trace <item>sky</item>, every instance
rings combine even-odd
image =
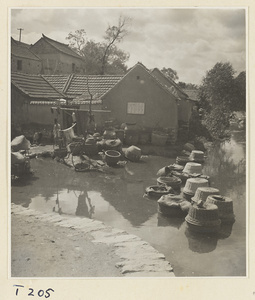
[[[230,62],[238,75],[241,71],[245,71],[246,63],[246,39],[245,10],[241,8],[234,9],[230,8],[195,9],[183,8],[175,9],[169,8],[79,8],[49,9],[35,8],[17,9],[11,9],[11,24],[10,35],[15,39],[19,40],[19,33],[18,28],[23,28],[21,41],[30,44],[35,43],[43,34],[62,43],[69,43],[66,39],[68,33],[80,29],[84,29],[88,38],[100,43],[108,26],[117,25],[120,15],[130,18],[128,26],[128,34],[117,47],[129,53],[130,57],[127,63],[128,67],[134,66],[137,62],[141,62],[149,69],[156,68],[171,68],[177,71],[180,81],[188,83],[200,84],[202,79],[211,68],[218,62]]]

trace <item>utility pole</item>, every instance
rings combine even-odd
[[[25,29],[20,28],[16,29],[20,31],[19,36],[19,42],[21,42],[21,31]]]

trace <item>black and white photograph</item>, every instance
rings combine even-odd
[[[9,11],[9,137],[8,141],[9,157],[10,222],[9,235],[9,277],[31,279],[42,278],[171,278],[244,278],[248,277],[247,182],[247,47],[248,40],[247,29],[248,16],[246,7],[184,7],[180,8],[162,7],[55,7],[11,7]],[[53,290],[44,288],[38,297],[54,296]],[[19,288],[19,293],[24,293],[25,286]]]

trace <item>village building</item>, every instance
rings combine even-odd
[[[40,74],[42,70],[42,62],[40,58],[34,53],[30,50],[31,45],[17,41],[12,38],[11,39],[11,71],[13,72],[17,72],[29,74]]]
[[[174,94],[178,99],[178,117],[179,127],[187,125],[190,119],[192,110],[194,103],[193,99],[189,97],[189,95],[184,91],[172,80],[168,77],[167,77],[158,69],[156,68],[152,70],[152,74]]]
[[[17,73],[11,73],[11,122],[12,130],[17,130],[20,128],[28,128],[32,126],[30,125],[35,123],[36,127],[46,128],[48,124],[51,129],[54,119],[50,110],[51,106],[56,104],[56,100],[63,98],[63,94],[58,91],[44,79],[41,75],[37,75]],[[31,127],[31,135],[33,135],[32,131],[36,129]]]
[[[70,48],[67,44],[61,43],[50,38],[42,34],[42,37],[36,43],[31,46],[30,50],[42,59],[42,74],[72,74],[70,73],[84,74],[84,63],[82,57]]]
[[[28,79],[16,73],[12,74],[12,103],[19,101],[18,105],[23,105],[22,111],[23,119],[27,122],[40,122],[43,124],[52,124],[52,116],[50,116],[49,105],[53,105],[52,100],[63,98],[70,104],[81,110],[92,111],[98,128],[102,128],[106,120],[111,120],[118,126],[124,123],[133,124],[140,130],[159,131],[163,131],[171,134],[173,142],[177,137],[179,127],[182,121],[188,123],[192,108],[193,101],[174,83],[170,84],[162,73],[156,69],[152,71],[148,70],[142,63],[137,63],[134,67],[129,70],[126,75],[84,75],[80,74],[28,76]],[[65,116],[63,123],[64,127],[71,123],[71,117]],[[23,95],[21,98],[17,97],[17,93]],[[48,87],[49,92],[45,92]],[[29,115],[26,119],[25,114]]]

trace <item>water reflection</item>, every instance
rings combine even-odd
[[[216,249],[218,240],[221,239],[225,239],[229,237],[231,235],[234,222],[230,223],[222,223],[219,232],[215,233],[204,233],[196,232],[192,231],[189,227],[186,227],[185,234],[188,240],[190,250],[194,252],[203,253],[207,253],[212,251]]]
[[[74,213],[78,216],[82,216],[86,217],[91,218],[92,216],[95,212],[95,206],[92,205],[91,200],[86,190],[82,190],[84,191],[81,191],[78,197],[78,204],[76,209],[76,213]]]
[[[163,227],[170,226],[178,229],[179,230],[184,221],[184,218],[177,217],[169,218],[163,216],[162,214],[158,213],[158,222],[157,226],[159,227]]]
[[[211,186],[214,186],[220,189],[221,194],[226,194],[228,190],[233,189],[233,186],[239,186],[245,184],[246,176],[245,178],[246,170],[245,149],[245,145],[238,143],[232,138],[231,140],[221,143],[215,143],[212,148],[208,152],[208,157],[202,173],[209,175],[211,178]]]
[[[192,231],[187,227],[186,226],[185,235],[188,240],[189,248],[191,251],[199,253],[208,253],[213,251],[216,249],[218,238],[215,234],[207,235],[209,234],[197,233]]]

